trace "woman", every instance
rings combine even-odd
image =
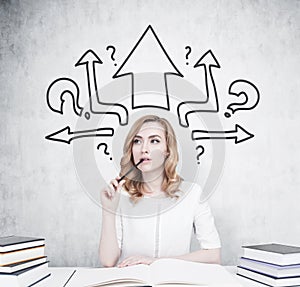
[[[175,172],[178,161],[178,155],[176,138],[172,127],[167,120],[154,115],[149,115],[141,118],[134,123],[125,141],[121,163],[121,176],[142,160],[140,164],[121,181],[119,176],[111,181],[109,185],[101,191],[102,215],[102,227],[100,243],[100,260],[103,266],[110,267],[114,266],[119,262],[117,266],[121,267],[139,264],[150,264],[158,258],[174,258],[199,262],[214,263],[220,263],[220,240],[214,224],[214,220],[207,202],[200,203],[201,188],[195,184],[191,185],[182,181],[181,177]],[[190,253],[190,243],[193,230],[202,248]],[[146,210],[151,211],[151,216],[138,217],[138,213]],[[120,202],[120,193],[127,193]]]

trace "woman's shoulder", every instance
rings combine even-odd
[[[180,186],[178,195],[182,197],[183,196],[187,196],[195,200],[198,199],[199,201],[202,191],[202,190],[201,186],[197,183],[193,182],[183,181]]]

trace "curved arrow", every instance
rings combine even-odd
[[[245,97],[244,101],[239,103],[233,103],[228,105],[227,108],[228,109],[234,114],[236,111],[241,110],[249,110],[253,109],[258,105],[260,98],[260,93],[257,87],[252,83],[249,81],[240,79],[232,82],[229,87],[229,94],[234,96],[239,97],[242,95]],[[231,117],[230,113],[225,113],[226,118],[227,117]]]
[[[219,106],[217,92],[212,72],[212,68],[221,68],[217,60],[211,50],[209,50],[202,56],[194,66],[196,68],[202,66],[204,67],[205,76],[206,96],[206,100],[202,101],[186,101],[179,104],[177,108],[177,112],[179,120],[179,124],[184,127],[188,127],[189,125],[187,117],[189,113],[200,112],[219,112]]]
[[[54,80],[49,86],[46,93],[46,98],[48,106],[51,110],[58,113],[63,114],[63,105],[65,101],[62,97],[66,94],[68,94],[72,97],[73,107],[74,112],[79,116],[83,115],[82,114],[83,108],[80,107],[79,102],[79,88],[75,81],[69,78],[64,77]]]
[[[112,128],[101,128],[88,130],[76,131],[72,132],[69,126],[66,127],[45,137],[46,139],[54,141],[63,142],[69,144],[72,142],[70,141],[77,139],[87,137],[103,137],[108,136],[112,137],[114,134],[114,129]]]
[[[243,128],[237,124],[235,126],[235,130],[229,131],[213,131],[197,130],[193,130],[192,133],[192,140],[197,140],[216,139],[235,139],[235,144],[240,143],[254,137],[254,135],[250,133]]]
[[[103,64],[102,60],[91,50],[87,50],[83,55],[78,61],[75,65],[75,67],[82,65],[86,66],[87,79],[88,85],[89,100],[90,104],[90,109],[91,113],[98,114],[116,114],[119,119],[120,125],[128,125],[128,111],[126,107],[120,104],[114,103],[105,103],[100,100],[100,97],[98,92],[96,74],[96,67],[95,69],[96,64]],[[109,110],[102,106],[112,106]],[[94,99],[93,95],[96,95],[96,102]]]

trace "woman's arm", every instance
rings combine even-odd
[[[215,248],[217,249],[203,249],[192,252],[184,255],[173,257],[171,258],[174,258],[191,261],[198,262],[208,263],[221,264],[221,255],[220,248]]]
[[[118,244],[116,228],[116,211],[119,203],[120,195],[119,191],[126,180],[123,180],[119,183],[118,181],[119,177],[115,178],[117,179],[113,179],[109,185],[101,191],[102,217],[102,222],[101,235],[99,249],[99,256],[101,264],[106,267],[111,267],[115,266],[120,256],[121,252]]]
[[[115,214],[110,212],[103,209],[102,216],[102,225],[100,242],[99,253],[100,260],[101,264],[105,267],[111,267],[115,266],[120,256],[120,251],[117,240],[116,227],[115,220],[116,222],[116,216]]]
[[[221,261],[220,248],[215,248],[217,249],[204,249],[198,250],[193,252],[178,256],[170,257],[160,257],[163,258],[171,258],[197,262],[208,263],[221,264]],[[118,267],[122,267],[134,265],[139,264],[150,264],[159,258],[148,257],[144,256],[132,256],[123,260],[118,266]]]

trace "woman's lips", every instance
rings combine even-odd
[[[143,160],[142,164],[146,163],[151,161],[151,159],[143,158]]]

